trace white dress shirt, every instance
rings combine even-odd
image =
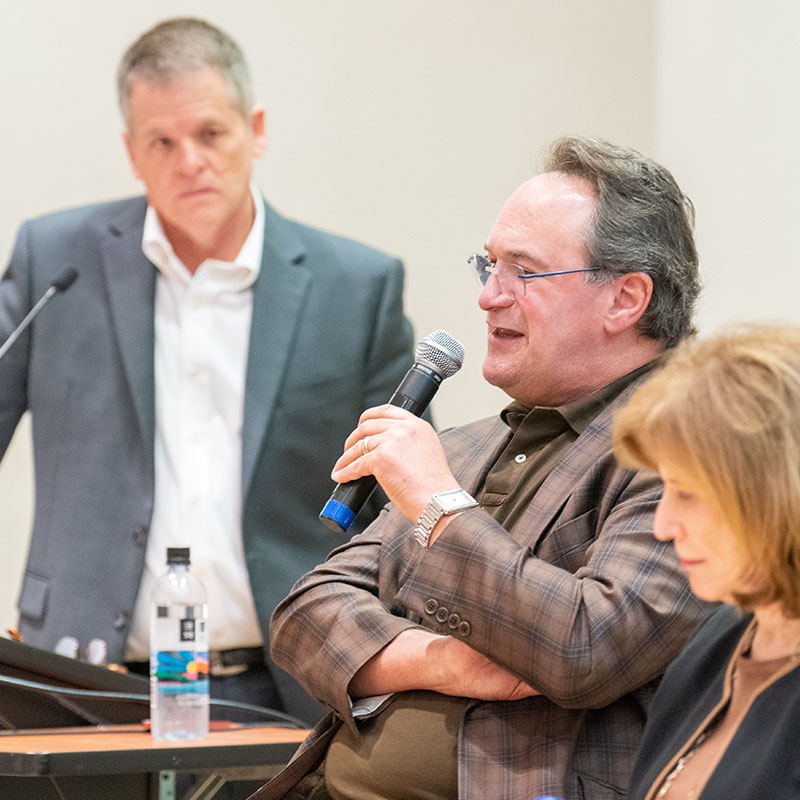
[[[154,583],[166,571],[166,547],[191,547],[191,569],[206,588],[209,612],[209,645],[212,650],[259,646],[263,641],[244,559],[241,522],[241,469],[245,379],[252,313],[252,287],[260,270],[264,232],[264,204],[258,189],[251,187],[256,212],[252,228],[234,263],[207,258],[192,275],[174,253],[153,207],[147,208],[142,241],[143,253],[158,267],[155,302],[155,496],[142,582],[133,616],[127,659],[139,661],[149,658],[150,597]]]

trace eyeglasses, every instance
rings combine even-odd
[[[513,279],[518,278],[523,281],[523,295],[525,295],[528,280],[536,278],[556,276],[560,275],[600,270],[600,267],[592,267],[546,272],[528,273],[519,265],[503,262],[493,261],[486,256],[475,252],[467,260],[474,268],[482,285],[486,284],[490,275],[496,274],[503,292],[513,297],[516,284]]]

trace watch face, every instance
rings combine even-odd
[[[469,506],[476,505],[474,500],[464,489],[459,489],[437,495],[437,499],[445,511],[445,513]]]

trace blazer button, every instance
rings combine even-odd
[[[457,629],[461,621],[460,616],[456,613],[454,613],[449,616],[447,621],[448,627],[454,630]]]
[[[468,637],[471,632],[471,626],[469,622],[463,619],[458,626],[458,633],[464,637]]]
[[[147,540],[148,530],[146,526],[139,525],[135,527],[132,533],[132,540],[135,546],[140,547],[144,547]]]
[[[447,608],[440,606],[437,611],[435,615],[436,620],[440,623],[443,623],[447,621],[449,614],[449,612]]]
[[[115,614],[112,625],[113,625],[114,629],[119,630],[127,626],[129,621],[130,617],[129,613],[125,611],[117,611]]]
[[[430,599],[426,601],[424,607],[425,613],[429,615],[433,615],[437,611],[438,607],[438,602],[434,599]]]

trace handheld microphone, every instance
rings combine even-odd
[[[18,326],[14,330],[0,348],[0,358],[1,360],[17,339],[54,295],[66,291],[74,282],[77,278],[78,274],[76,270],[70,267],[64,270],[51,284],[39,300],[31,309]]]
[[[435,330],[419,342],[415,351],[415,361],[388,402],[392,405],[406,409],[418,417],[424,412],[443,380],[455,374],[463,366],[464,348],[459,341],[443,330]],[[326,527],[336,532],[346,532],[377,485],[375,476],[369,475],[346,483],[338,484],[318,517]]]

